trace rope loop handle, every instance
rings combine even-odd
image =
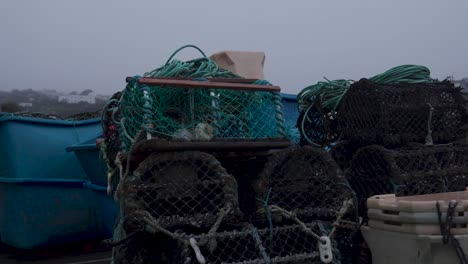
[[[165,65],[168,65],[175,55],[181,51],[182,50],[188,48],[193,48],[199,51],[204,58],[207,58],[206,54],[198,47],[194,45],[190,44],[189,44],[181,47],[174,52],[173,53],[166,62]]]

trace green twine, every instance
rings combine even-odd
[[[399,188],[407,186],[405,185],[398,185],[394,183],[392,179],[389,179],[389,183],[391,184],[392,188],[392,192],[393,194],[397,194],[397,193],[399,189]]]
[[[266,212],[269,226],[269,245],[268,247],[270,250],[271,253],[271,249],[273,238],[273,224],[272,219],[271,212],[268,205],[269,200],[272,188],[270,187],[265,198],[263,202],[263,206],[265,211]]]
[[[448,190],[447,185],[448,181],[446,177],[444,176],[440,178],[440,180],[442,183],[442,188],[441,192],[447,192]]]

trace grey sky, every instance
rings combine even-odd
[[[444,78],[452,75],[457,79],[468,76],[468,0],[421,0],[363,1],[359,0],[327,1],[310,0],[296,1],[251,0],[221,1],[179,1],[77,0],[73,1],[31,0],[0,0],[0,90],[23,89],[54,89],[68,91],[90,89],[107,94],[123,89],[125,76],[140,74],[157,67],[164,63],[174,50],[185,44],[195,44],[205,51],[208,55],[221,50],[245,50],[262,51],[266,53],[265,71],[266,79],[273,83],[281,86],[284,92],[296,93],[306,86],[322,80],[324,76],[330,79],[342,78],[357,79],[374,75],[401,64],[421,64],[431,68],[433,78]],[[199,57],[195,50],[186,50],[178,58],[185,59]]]

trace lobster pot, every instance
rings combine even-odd
[[[353,199],[352,191],[341,171],[331,157],[324,151],[311,147],[306,146],[302,147],[296,147],[283,150],[272,155],[266,164],[264,169],[255,185],[257,194],[260,198],[258,204],[259,211],[264,208],[266,201],[268,205],[275,205],[289,212],[293,212],[301,219],[335,219],[346,202]]]
[[[153,154],[140,163],[138,168],[129,176],[121,181],[121,188],[118,192],[126,195],[122,202],[122,209],[127,219],[141,219],[141,212],[149,214],[160,227],[170,229],[180,226],[190,226],[195,228],[212,227],[222,209],[227,213],[237,211],[237,185],[235,179],[229,175],[216,159],[211,154],[193,151],[186,152],[173,152]],[[126,231],[131,231],[133,224],[129,222],[126,226]]]
[[[404,149],[396,150],[391,150],[378,145],[374,145],[362,148],[354,156],[346,176],[361,202],[364,208],[366,199],[374,195],[383,194],[389,194],[393,193],[400,196],[426,194],[453,191],[461,191],[465,189],[468,183],[468,145],[438,145],[428,146],[420,144],[415,144]]]
[[[430,137],[435,144],[449,143],[464,138],[466,128],[462,127],[467,123],[467,113],[463,106],[464,102],[459,89],[455,88],[450,82],[438,82],[427,84],[376,84],[366,79],[362,79],[352,85],[343,97],[338,113],[339,130],[344,140],[349,140],[361,146],[376,144],[387,146],[397,147],[409,142],[417,142],[421,143],[430,142]]]
[[[317,239],[308,233],[299,225],[289,225],[291,226],[276,227],[271,230],[267,229],[257,229],[252,226],[242,231],[233,231],[217,233],[213,235],[204,235],[192,237],[198,242],[199,248],[207,263],[253,263],[257,264],[270,263],[322,263],[320,256]],[[180,248],[179,260],[173,263],[181,263],[194,264],[198,263],[195,254],[191,247],[187,245]],[[332,254],[325,257],[332,263],[339,263],[339,255],[335,248],[334,242],[332,240]],[[312,224],[307,227],[314,228]]]
[[[165,85],[142,85],[137,81],[133,81],[124,91],[118,106],[120,115],[119,121],[115,119],[124,150],[128,150],[140,130],[148,132],[154,137],[175,140],[201,140],[208,141],[212,140],[231,139],[251,140],[275,138],[284,138],[284,123],[281,111],[281,98],[279,92],[275,92],[251,90],[231,90],[219,88],[211,89],[209,84],[205,87],[197,88],[191,87]]]

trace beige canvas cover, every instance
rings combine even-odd
[[[239,51],[222,51],[214,54],[209,57],[216,62],[222,69],[228,70],[242,77],[252,79],[264,79],[264,72],[263,72],[265,57],[265,52]]]

